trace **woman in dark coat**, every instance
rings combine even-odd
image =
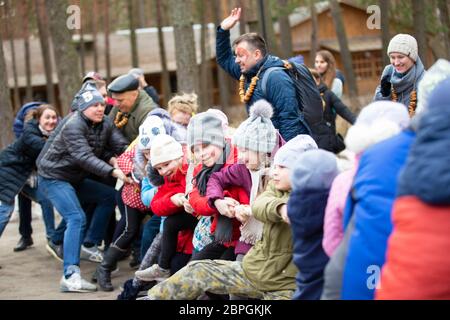
[[[25,123],[23,134],[13,143],[11,144],[0,153],[0,236],[5,228],[14,209],[14,197],[22,190],[35,167],[35,162],[48,137],[57,125],[58,117],[56,109],[49,105],[43,105],[33,110],[32,110],[28,116],[31,120]],[[29,187],[29,191],[35,191],[27,193],[35,197],[36,202],[49,204],[44,206],[43,215],[48,235],[50,230],[54,231],[53,208],[46,198],[34,188]]]
[[[318,72],[314,69],[310,69],[318,87],[323,103],[323,120],[317,124],[310,126],[313,133],[313,137],[319,148],[335,153],[338,153],[345,149],[345,145],[342,136],[336,132],[336,116],[339,115],[344,119],[351,124],[354,124],[356,117],[350,110],[326,85]]]

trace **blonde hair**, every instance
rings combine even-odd
[[[198,98],[197,94],[193,93],[188,94],[184,93],[183,94],[177,95],[172,98],[168,103],[168,111],[171,116],[172,116],[174,111],[178,111],[186,113],[191,115],[197,112],[198,106]]]

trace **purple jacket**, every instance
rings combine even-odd
[[[224,199],[224,190],[230,187],[234,186],[238,186],[243,188],[248,195],[250,195],[252,185],[250,173],[244,164],[234,164],[225,168],[224,168],[218,172],[213,173],[210,177],[208,181],[207,188],[206,197],[208,197],[208,204],[213,208],[215,208],[214,201],[218,199]]]

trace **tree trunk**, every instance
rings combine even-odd
[[[446,59],[450,61],[450,21],[448,7],[448,1],[446,0],[438,0],[439,15],[441,23],[443,30],[443,40],[446,51]]]
[[[146,25],[146,19],[145,0],[139,0],[138,4],[139,18],[139,28],[144,28]]]
[[[382,50],[382,57],[383,65],[385,66],[389,64],[390,64],[390,60],[387,54],[387,51],[389,43],[391,38],[389,28],[389,0],[379,0],[379,4],[381,13],[381,32],[383,49]]]
[[[111,83],[111,65],[110,52],[109,35],[110,31],[109,14],[109,5],[108,0],[104,0],[103,4],[104,4],[103,10],[104,12],[104,27],[105,49],[105,55],[106,71],[107,83]]]
[[[0,109],[0,117],[2,120],[3,124],[0,128],[0,148],[3,149],[13,141],[14,137],[12,126],[14,118],[13,109],[11,103],[10,93],[8,85],[8,81],[6,65],[5,58],[3,50],[3,45],[0,45],[0,102],[1,100]],[[3,44],[3,39],[2,32],[0,32],[0,44]]]
[[[26,102],[29,102],[33,100],[33,92],[31,78],[31,62],[30,55],[29,32],[29,1],[23,1],[22,12],[23,30],[24,48],[25,67],[26,87]]]
[[[311,41],[310,62],[313,67],[315,64],[315,60],[316,54],[319,49],[318,39],[317,34],[318,36],[318,20],[317,11],[314,0],[309,0],[310,2],[311,20],[312,24]]]
[[[162,8],[162,0],[155,0],[156,14],[156,19],[158,31],[158,38],[160,57],[161,64],[162,70],[161,85],[163,93],[164,99],[164,103],[166,106],[171,96],[172,90],[170,82],[170,76],[167,65],[167,59],[165,47],[164,35],[162,29],[164,25],[163,23]]]
[[[282,57],[286,59],[290,58],[293,54],[292,39],[291,29],[289,21],[289,14],[287,10],[288,0],[278,0],[278,5],[283,14],[279,16],[278,20],[280,28],[281,53]]]
[[[241,35],[246,33],[246,13],[245,0],[238,0],[238,8],[239,6],[242,10],[241,11],[241,18],[239,22],[239,26],[240,32]]]
[[[98,29],[97,22],[97,18],[98,2],[99,1],[95,0],[92,3],[93,6],[92,11],[93,11],[91,15],[91,24],[93,40],[93,49],[94,67],[94,71],[99,72],[98,54],[97,47],[97,27]]]
[[[43,61],[46,80],[47,100],[49,103],[55,106],[56,101],[53,83],[53,77],[52,62],[50,53],[49,40],[49,36],[47,19],[45,7],[43,1],[45,0],[34,0],[36,12],[37,23],[39,32],[39,36]]]
[[[84,36],[83,23],[84,19],[83,12],[83,0],[79,0],[79,4],[81,17],[81,23],[79,32],[80,40],[80,60],[81,72],[81,76],[83,77],[85,73],[85,49]]]
[[[208,36],[207,38],[208,30],[205,13],[205,3],[201,0],[196,0],[197,10],[200,21],[201,27],[200,43],[201,53],[200,76],[200,90],[198,94],[200,98],[200,111],[206,111],[209,106],[211,106],[210,89],[211,77],[208,76],[211,72],[209,60],[206,50]]]
[[[8,38],[10,46],[12,63],[12,72],[14,84],[13,92],[14,108],[18,110],[20,107],[20,100],[18,82],[17,69],[15,49],[14,38],[14,28],[11,28],[11,26],[15,26],[15,20],[13,17],[13,13],[10,4],[10,0],[4,1],[4,26],[5,32]]]
[[[131,63],[133,68],[137,68],[139,67],[139,63],[137,45],[136,32],[135,34],[136,24],[136,17],[134,13],[135,4],[134,0],[128,0],[127,3],[128,12],[129,26],[130,34],[131,56],[132,60]]]
[[[230,101],[230,94],[229,77],[226,73],[221,67],[217,66],[218,74],[217,72],[218,80],[218,84],[220,103],[220,107],[223,111],[227,106],[228,108]],[[213,11],[216,27],[220,25],[222,19],[221,14],[221,5],[220,0],[213,0],[212,5],[213,3]]]
[[[345,74],[346,74],[350,97],[355,97],[358,95],[355,77],[353,69],[351,53],[349,49],[347,36],[343,22],[339,5],[337,0],[330,0],[332,18],[335,26],[336,33],[338,38],[342,61],[343,61]]]
[[[192,25],[192,0],[170,0],[169,2],[174,32],[175,51],[177,70],[177,91],[189,93],[193,92],[199,93],[199,88],[198,79],[199,81],[194,35]]]
[[[49,14],[49,28],[52,40],[58,78],[59,98],[60,98],[63,114],[67,114],[69,112],[72,99],[80,87],[81,80],[80,76],[80,72],[76,50],[72,42],[72,36],[66,25],[66,15],[60,13],[65,12],[68,5],[66,1],[60,1],[46,0],[46,7]]]
[[[418,45],[418,51],[423,63],[426,69],[427,67],[428,69],[427,52],[426,29],[425,5],[424,0],[412,0],[413,11],[414,31],[414,35],[417,41]]]
[[[260,28],[260,34],[262,35],[266,42],[268,53],[272,54],[276,56],[280,56],[280,50],[275,37],[271,12],[270,1],[259,0],[259,11],[258,9],[259,17],[259,21],[261,21]]]

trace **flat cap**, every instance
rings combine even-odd
[[[127,74],[128,75],[124,75],[120,76],[113,81],[108,85],[108,91],[112,93],[122,93],[128,91],[137,90],[139,86],[139,80],[134,77],[133,75]]]

